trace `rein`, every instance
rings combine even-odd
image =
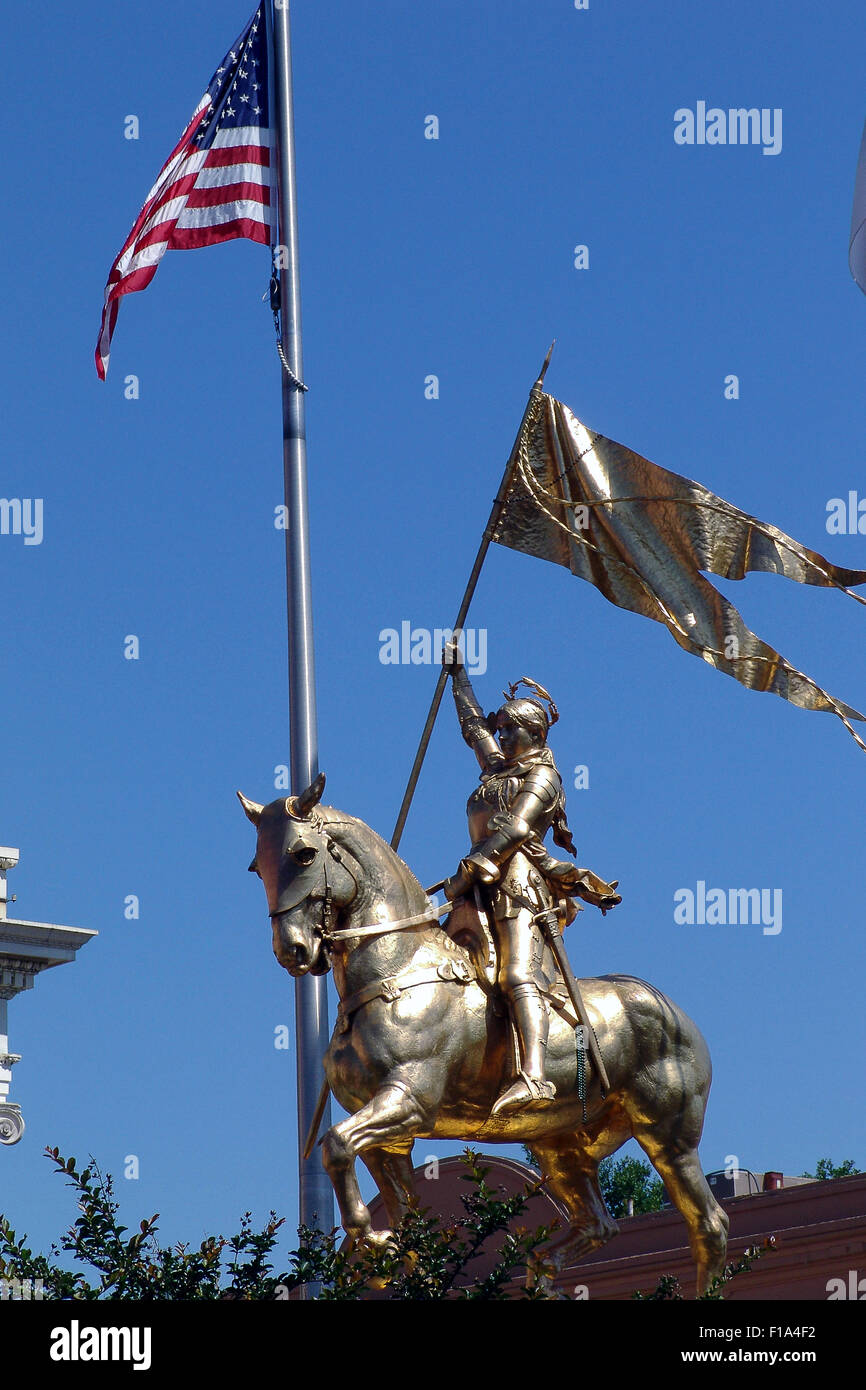
[[[337,941],[355,937],[365,937],[395,932],[428,923],[435,924],[440,916],[451,911],[452,904],[448,903],[437,909],[432,904],[429,910],[395,922],[382,922],[362,927],[337,931],[323,932],[323,938],[326,942]]]
[[[397,921],[385,921],[351,929],[334,930],[331,925],[334,909],[326,861],[323,871],[325,890],[323,895],[309,894],[310,898],[319,897],[323,907],[321,923],[318,928],[324,945],[329,947],[334,943],[353,938],[363,938],[395,932],[426,924],[435,925],[440,917],[451,911],[453,905],[449,902],[438,908],[431,903],[425,911]],[[350,905],[358,891],[358,880],[345,864],[341,854],[329,836],[322,821],[318,827],[324,836],[326,844],[326,853],[342,864],[355,883],[355,894],[346,906]],[[297,903],[268,915],[273,922],[293,911]]]

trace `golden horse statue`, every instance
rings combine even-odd
[[[329,1129],[322,1140],[323,1162],[334,1187],[345,1231],[355,1240],[384,1244],[391,1232],[374,1230],[354,1172],[360,1155],[380,1189],[390,1223],[397,1225],[415,1197],[411,1156],[415,1138],[457,1139],[480,1143],[520,1143],[529,1147],[551,1192],[569,1213],[568,1238],[554,1252],[559,1267],[566,1267],[611,1239],[618,1231],[598,1189],[598,1163],[633,1137],[641,1145],[686,1223],[700,1293],[724,1267],[729,1220],[705,1181],[697,1151],[712,1074],[707,1044],[691,1019],[655,987],[630,976],[612,975],[577,982],[608,1073],[609,1089],[603,1095],[592,1060],[579,1047],[575,1028],[561,1012],[552,1012],[546,1074],[555,1086],[555,1100],[493,1117],[490,1110],[515,1067],[513,1038],[507,1014],[465,950],[447,935],[422,885],[395,852],[362,820],[320,804],[325,779],[321,775],[303,794],[260,805],[238,794],[258,836],[252,866],[266,885],[275,956],[293,977],[333,970],[341,1007],[324,1063],[329,1089],[350,1116]]]

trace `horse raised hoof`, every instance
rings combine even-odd
[[[534,1103],[550,1103],[555,1097],[555,1086],[550,1082],[530,1076],[521,1072],[517,1078],[499,1097],[492,1108],[491,1115],[495,1116],[504,1113],[515,1113]]]
[[[366,1250],[373,1253],[382,1253],[395,1246],[396,1240],[394,1232],[389,1228],[379,1230],[367,1229],[366,1231],[354,1233],[351,1244],[352,1251]]]

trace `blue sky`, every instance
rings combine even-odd
[[[390,835],[437,671],[378,660],[383,628],[450,624],[531,385],[551,338],[558,340],[546,385],[589,425],[703,484],[844,565],[866,567],[866,536],[827,534],[828,499],[866,490],[863,426],[866,306],[846,267],[853,180],[865,111],[863,15],[854,3],[601,3],[352,4],[295,2],[293,26],[321,767],[328,773],[327,800]],[[246,872],[254,840],[233,791],[267,802],[288,749],[282,535],[272,524],[281,493],[279,373],[267,304],[268,253],[246,241],[165,257],[151,288],[122,304],[107,384],[98,383],[92,360],[106,275],[153,180],[252,3],[126,7],[85,2],[38,19],[23,5],[6,17],[8,49],[39,60],[9,67],[7,111],[27,112],[29,139],[6,138],[7,186],[15,195],[4,238],[5,497],[44,499],[43,544],[0,536],[5,625],[2,841],[22,849],[9,881],[20,916],[99,929],[74,966],[52,971],[9,1005],[14,1089],[28,1126],[22,1143],[0,1152],[0,1207],[43,1248],[76,1213],[41,1150],[48,1143],[114,1172],[128,1219],[160,1211],[167,1240],[231,1230],[244,1209],[297,1219],[293,1055],[274,1048],[274,1029],[293,1020],[292,982],[273,960],[262,885]],[[866,760],[837,721],[748,691],[683,653],[660,626],[615,608],[563,570],[494,546],[468,622],[487,631],[488,665],[476,688],[491,708],[506,682],[528,673],[553,691],[562,715],[551,742],[565,778],[586,764],[590,787],[568,794],[579,861],[621,884],[623,905],[604,919],[589,907],[567,938],[578,975],[622,971],[651,979],[701,1024],[716,1067],[701,1156],[708,1172],[736,1153],[743,1167],[800,1173],[823,1154],[866,1162],[862,1106],[863,794]],[[754,630],[843,701],[866,708],[865,614],[844,596],[760,575],[724,587]],[[464,807],[476,767],[444,705],[401,851],[425,884],[453,871],[466,845]],[[677,925],[673,894],[698,883],[782,890],[783,927]],[[782,147],[676,145],[674,112],[698,105],[782,109]],[[125,635],[140,637],[140,660],[124,660]],[[140,896],[140,920],[124,920],[126,895]],[[124,139],[126,115],[140,117],[140,139]],[[423,138],[427,115],[439,116],[439,140]],[[589,269],[573,268],[577,244],[589,247]],[[121,1177],[129,1154],[139,1157],[139,1179]],[[126,375],[139,377],[139,399],[124,399]],[[427,375],[439,377],[439,399],[424,399]],[[739,377],[739,399],[724,399],[727,375]],[[455,1150],[421,1141],[416,1155]]]

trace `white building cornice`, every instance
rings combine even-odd
[[[78,951],[99,933],[94,930],[7,917],[6,871],[18,863],[19,850],[0,846],[0,1143],[7,1146],[18,1142],[24,1133],[24,1123],[19,1106],[8,1099],[12,1076],[12,1066],[21,1060],[18,1054],[10,1052],[8,1036],[8,1001],[18,994],[33,987],[35,977],[46,969],[74,961]]]

